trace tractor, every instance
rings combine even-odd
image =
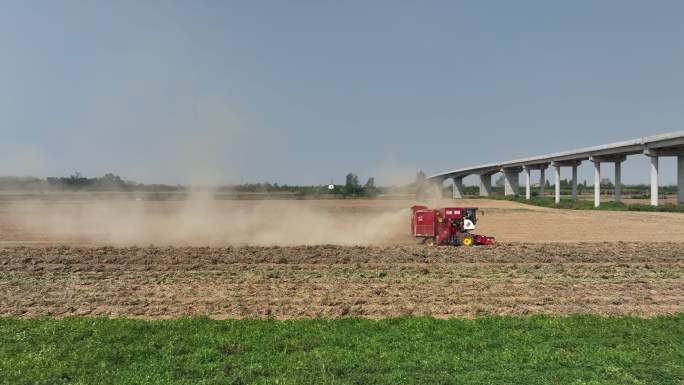
[[[470,233],[475,229],[477,208],[458,208],[450,207],[438,209],[430,209],[426,206],[416,205],[411,207],[412,213],[411,228],[412,235],[417,238],[421,238],[423,244],[434,245],[472,246],[479,245],[490,245],[494,243],[494,238]]]

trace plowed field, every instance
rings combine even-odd
[[[562,244],[501,243],[488,248],[428,248],[417,246],[373,247],[310,246],[292,247],[66,247],[7,247],[0,249],[0,316],[23,317],[89,315],[164,318],[201,314],[217,318],[273,317],[278,318],[360,316],[374,318],[411,315],[430,315],[438,317],[464,316],[469,317],[486,314],[556,314],[589,313],[608,315],[633,315],[646,317],[681,312],[684,307],[684,245],[677,243],[613,243]]]

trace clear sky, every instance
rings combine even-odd
[[[140,182],[189,183],[223,183],[269,181],[294,184],[340,183],[350,170],[364,179],[374,175],[382,185],[411,177],[418,168],[430,173],[684,129],[684,2],[680,1],[294,1],[0,1],[0,175],[63,176],[78,171],[90,177],[112,172]],[[646,157],[630,157],[623,170],[625,183],[648,182]],[[663,183],[675,181],[674,160],[663,159]],[[591,165],[582,166],[579,179],[591,179]]]

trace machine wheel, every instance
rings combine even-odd
[[[464,246],[473,246],[474,244],[474,238],[473,236],[469,234],[465,234],[462,238],[461,244]]]

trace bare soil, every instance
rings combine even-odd
[[[37,245],[85,245],[92,246],[115,245],[221,246],[236,245],[287,246],[328,244],[347,245],[414,245],[414,240],[408,235],[409,207],[416,202],[405,200],[370,200],[210,201],[55,201],[45,202],[25,201],[0,203],[0,246]],[[590,211],[549,209],[505,201],[474,199],[470,200],[448,200],[431,203],[435,207],[443,205],[480,207],[478,232],[495,237],[503,242],[545,243],[552,242],[684,242],[684,216],[680,213]]]
[[[645,317],[683,312],[684,308],[684,243],[633,243],[613,242],[573,244],[559,243],[545,244],[501,243],[493,247],[469,248],[402,246],[342,247],[338,246],[262,247],[77,247],[73,246],[0,248],[0,317],[21,317],[93,315],[112,317],[165,318],[204,314],[214,318],[279,318],[359,316],[373,318],[414,315],[431,315],[437,317],[470,317],[487,314],[514,315],[591,313],[605,315],[631,315]]]
[[[414,202],[402,200],[240,201],[105,201],[95,200],[43,201],[20,200],[0,203],[0,316],[23,317],[94,315],[111,317],[170,318],[187,315],[205,315],[217,318],[273,317],[281,318],[358,316],[376,318],[422,314],[443,317],[495,314],[586,314],[650,316],[684,312],[684,215],[675,213],[572,211],[535,207],[507,201],[477,200],[433,202],[432,206],[480,206],[478,232],[497,237],[497,246],[481,248],[430,248],[419,246],[409,235],[409,208]]]

